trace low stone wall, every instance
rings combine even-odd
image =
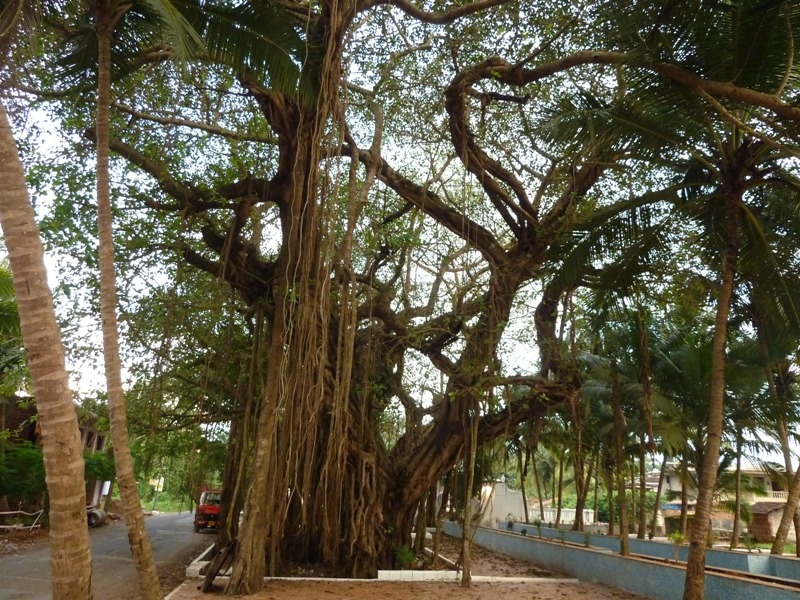
[[[707,549],[706,554],[706,565],[715,567],[800,581],[800,559],[789,556],[774,556],[767,553],[734,551],[714,549]],[[525,529],[527,536],[536,537],[606,548],[615,553],[619,553],[619,538],[615,536],[599,535],[591,533],[591,526],[587,533],[562,530],[519,523],[514,523],[511,528],[498,526],[498,529],[518,533]],[[688,557],[688,545],[676,546],[668,542],[645,540],[630,538],[630,553],[685,562]]]
[[[473,536],[476,544],[518,558],[528,560],[538,565],[587,581],[599,582],[659,600],[680,600],[683,594],[685,571],[683,566],[633,557],[623,557],[604,548],[562,543],[552,540],[488,529],[478,528]],[[785,586],[755,583],[738,578],[708,573],[705,579],[705,599],[713,600],[797,600],[797,590]],[[447,521],[443,526],[446,533],[457,537],[461,536],[461,525]],[[582,533],[581,538],[580,544],[584,543]]]

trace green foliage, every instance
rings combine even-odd
[[[19,317],[13,285],[12,275],[8,266],[4,262],[0,266],[0,395],[12,396],[20,390],[29,389],[29,374],[21,335]]]
[[[32,444],[26,443],[7,446],[4,453],[0,455],[0,495],[8,496],[10,506],[21,504],[23,508],[41,507],[46,489],[44,465],[42,450]]]
[[[416,560],[416,557],[412,549],[405,545],[400,545],[395,552],[395,565],[402,569],[412,568]]]
[[[685,544],[688,539],[686,535],[678,531],[673,531],[667,535],[667,539],[672,543],[678,545]]]
[[[112,481],[115,476],[115,465],[113,455],[109,452],[103,450],[98,452],[87,452],[84,454],[85,470],[87,480],[104,481]]]

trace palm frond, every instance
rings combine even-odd
[[[179,62],[184,63],[194,59],[204,48],[203,40],[198,33],[191,25],[179,8],[178,3],[174,3],[169,0],[145,0],[152,10],[159,15],[163,27],[164,35],[172,50],[174,56]]]
[[[227,65],[238,71],[246,71],[268,78],[270,87],[283,92],[297,92],[301,68],[311,52],[295,15],[277,3],[258,2],[220,3],[206,3],[201,6],[177,0],[175,5],[180,6],[188,21],[201,35],[205,43],[205,48],[210,59]]]

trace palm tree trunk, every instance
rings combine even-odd
[[[609,461],[607,460],[603,470],[608,496],[608,508],[609,512],[608,535],[612,536],[615,535],[616,516],[615,501],[615,492],[614,473]]]
[[[160,600],[163,594],[145,525],[140,499],[138,494],[129,442],[124,392],[122,386],[121,367],[116,309],[117,302],[115,276],[109,173],[109,150],[110,122],[109,113],[111,90],[111,34],[113,30],[113,16],[100,14],[98,26],[99,49],[97,129],[97,186],[101,312],[104,354],[109,410],[109,423],[114,451],[114,457],[122,507],[128,529],[128,537],[139,580],[140,592],[145,599]]]
[[[647,527],[646,495],[646,450],[643,439],[640,446],[639,467],[639,518],[637,536],[638,539],[645,539]]]
[[[687,535],[688,531],[688,483],[685,478],[685,475],[682,475],[681,482],[681,510],[679,520],[679,529],[681,534]]]
[[[590,484],[593,474],[593,464],[590,458],[588,461],[584,455],[584,460],[588,463],[586,466],[586,471],[584,475],[584,483],[582,487],[581,493],[578,494],[576,505],[576,518],[575,523],[580,526],[575,530],[580,531],[585,531],[585,523],[583,518],[584,512],[588,498]]]
[[[661,501],[661,498],[663,490],[663,485],[666,471],[668,454],[665,452],[662,458],[662,464],[660,469],[659,478],[651,523],[649,537],[651,539],[655,537],[657,532],[657,524]]]
[[[572,530],[577,531],[583,531],[583,504],[585,501],[585,488],[587,484],[586,469],[586,459],[583,441],[583,429],[578,406],[577,400],[573,399],[570,403],[570,409],[574,434],[572,453],[573,477],[576,490],[577,502],[574,521]]]
[[[598,523],[598,492],[600,476],[600,454],[598,453],[595,459],[595,463],[594,470],[595,474],[593,496],[593,523]]]
[[[526,482],[528,466],[531,456],[530,449],[526,446],[524,454],[524,458],[522,458],[520,468],[520,485],[523,505],[524,521],[527,525],[530,521],[528,503],[528,497],[526,491]]]
[[[637,491],[638,487],[636,481],[636,472],[635,465],[632,461],[630,464],[630,478],[631,500],[629,510],[629,521],[632,527],[632,522],[637,520],[638,511],[637,510],[638,507],[637,502]]]
[[[778,422],[778,432],[785,463],[786,472],[789,477],[793,477],[788,492],[787,506],[784,510],[784,515],[782,516],[781,525],[784,519],[790,519],[793,521],[796,534],[796,555],[800,558],[800,512],[796,508],[798,501],[798,495],[800,495],[800,485],[794,485],[798,478],[797,472],[793,472],[793,468],[791,454],[791,449],[788,432],[788,428],[785,421]],[[784,527],[779,526],[772,548],[771,553],[776,554],[782,554],[788,537],[788,525]],[[787,515],[790,503],[795,507],[791,512],[791,518]]]
[[[43,247],[28,193],[23,169],[4,107],[0,104],[0,220],[13,276],[23,340],[27,354],[42,435],[44,461],[49,498],[51,583],[53,599],[91,599],[91,555],[86,517],[86,502],[82,446],[76,411],[69,386],[60,331],[57,324],[51,291],[48,286]]]
[[[800,467],[795,472],[788,493],[787,502],[771,550],[771,554],[782,555],[788,534],[789,528],[797,512],[798,501],[800,500]],[[796,544],[800,547],[800,540],[796,540]]]
[[[778,405],[787,402],[786,394],[789,387],[784,374],[784,370],[780,362],[776,364],[777,370],[773,371],[767,340],[763,327],[758,320],[754,318],[754,323],[757,332],[759,344],[764,362],[764,369],[772,400]],[[792,453],[788,427],[785,420],[779,419],[776,425],[776,429],[784,461],[784,466],[787,478],[792,478],[794,473],[792,461]],[[780,526],[773,542],[772,552],[782,554],[788,535],[788,527],[782,532]],[[800,557],[800,512],[795,510],[792,518],[795,530],[796,544],[796,556]],[[779,377],[776,382],[776,372]],[[779,391],[778,381],[781,385]]]
[[[561,518],[563,494],[564,463],[563,459],[559,457],[558,462],[558,477],[557,500],[557,508],[555,524],[556,529],[560,526]]]
[[[684,600],[702,600],[704,596],[704,572],[706,548],[709,533],[714,489],[722,435],[725,383],[726,348],[728,321],[737,269],[739,214],[740,196],[730,190],[726,190],[726,242],[723,265],[722,283],[719,290],[712,343],[712,358],[708,413],[707,435],[699,478],[699,486],[694,519],[691,531],[689,553],[687,561]]]
[[[544,510],[542,494],[542,488],[540,478],[538,471],[538,462],[535,454],[534,453],[533,461],[533,465],[534,477],[539,506],[540,516],[540,520],[544,522]]]
[[[741,470],[742,448],[742,436],[741,429],[737,427],[736,436],[736,460],[735,483],[734,515],[733,528],[731,539],[730,548],[734,549],[738,547],[741,524]]]
[[[626,492],[624,450],[623,441],[624,417],[621,406],[621,391],[618,379],[617,365],[616,360],[612,357],[611,369],[613,422],[614,430],[613,434],[619,503],[620,549],[621,556],[628,556],[630,552],[628,529],[628,509]]]

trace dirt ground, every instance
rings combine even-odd
[[[432,600],[445,599],[452,600],[483,599],[504,595],[517,599],[556,600],[641,600],[643,597],[598,584],[551,581],[544,583],[473,583],[470,589],[464,589],[457,583],[421,582],[415,583],[375,581],[323,581],[282,581],[268,581],[261,592],[252,596],[234,596],[256,600],[318,600],[325,597],[334,600],[365,600],[379,597],[383,600]],[[207,599],[210,594],[201,594],[190,581],[168,596],[169,600],[194,600]],[[222,594],[224,586],[216,585],[211,593]]]
[[[462,588],[460,583],[338,580],[330,579],[322,581],[294,580],[271,580],[266,582],[262,592],[246,598],[256,600],[318,600],[325,597],[334,600],[364,600],[376,598],[383,600],[436,600],[440,599],[457,600],[494,598],[504,595],[517,599],[555,600],[641,600],[645,597],[599,584],[579,582],[559,574],[546,571],[526,561],[520,560],[481,548],[474,547],[472,574],[505,577],[530,577],[538,579],[531,582],[473,582],[469,589]],[[218,578],[210,592],[203,594],[199,590],[200,581],[187,581],[168,596],[168,600],[207,600],[210,595],[222,595],[228,580],[224,578]],[[454,561],[458,555],[457,542],[451,539],[442,548],[442,555]]]

